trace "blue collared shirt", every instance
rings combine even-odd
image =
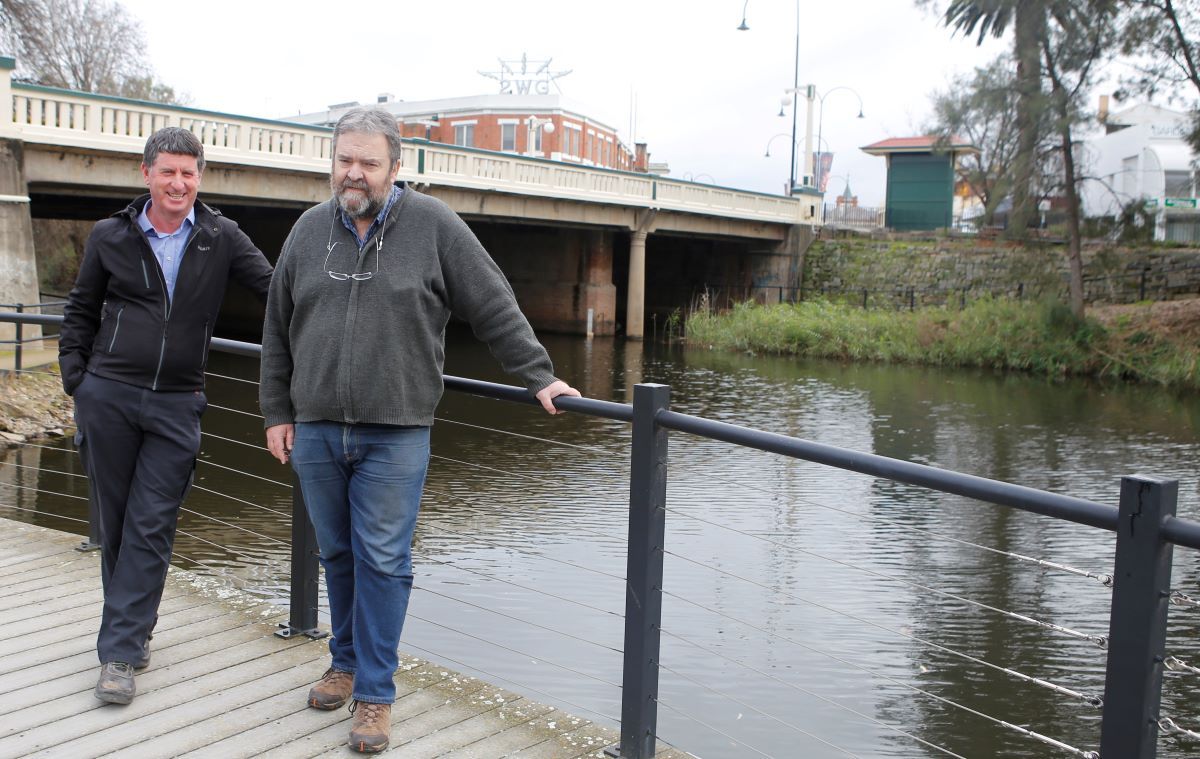
[[[398,185],[393,185],[391,192],[387,201],[368,229],[365,236],[360,237],[352,218],[339,208],[339,214],[343,224],[353,234],[360,252],[373,235],[380,230],[387,216],[397,201],[401,196],[402,190]]]
[[[162,271],[167,288],[168,298],[173,299],[173,293],[183,255],[186,251],[186,244],[195,223],[194,206],[174,233],[161,233],[155,229],[147,214],[152,202],[148,200],[138,218],[138,224],[145,234]]]

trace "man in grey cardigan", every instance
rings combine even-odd
[[[384,750],[389,742],[397,650],[412,583],[411,542],[429,457],[429,430],[441,394],[445,328],[452,312],[467,321],[509,373],[519,377],[550,414],[555,396],[580,394],[553,374],[552,362],[519,309],[509,283],[464,222],[442,202],[394,183],[400,167],[401,141],[394,117],[380,109],[359,108],[347,112],[335,126],[331,177],[332,199],[305,212],[286,239],[271,284],[263,337],[260,397],[269,452],[296,470],[315,530],[325,571],[332,625],[331,667],[309,693],[310,707],[334,710],[353,698],[350,747],[367,754]]]

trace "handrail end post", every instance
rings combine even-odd
[[[1100,755],[1136,759],[1151,759],[1155,756],[1169,603],[1173,544],[1162,537],[1163,520],[1176,514],[1178,481],[1126,475],[1121,483],[1104,697],[1101,727]]]
[[[634,389],[631,457],[624,656],[619,756],[625,759],[647,759],[654,756],[657,730],[657,707],[666,503],[668,430],[657,422],[657,415],[670,406],[670,386],[658,384],[637,384]]]

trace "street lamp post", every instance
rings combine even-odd
[[[853,88],[846,86],[837,86],[826,91],[823,95],[816,92],[815,87],[810,85],[810,101],[815,94],[819,102],[819,108],[817,142],[819,152],[823,125],[823,105],[824,99],[834,92],[842,89],[855,95],[859,102],[859,110],[857,118],[864,118],[862,97]],[[823,161],[819,161],[814,176],[814,185],[818,190],[822,190]]]
[[[800,17],[800,1],[796,0],[796,23],[794,57],[794,68],[793,87],[785,91],[792,94],[791,102],[794,104],[792,118],[792,126],[791,130],[792,144],[788,190],[789,195],[793,194],[796,187],[796,145],[797,113],[799,86]],[[744,3],[742,24],[736,28],[740,31],[747,31],[749,28],[745,20],[745,11],[748,0]],[[786,98],[781,104],[786,106],[789,102]],[[779,115],[783,115],[782,107]]]
[[[535,149],[535,137],[540,130],[546,134],[552,134],[555,128],[551,119],[547,118],[542,118],[530,115],[527,121],[527,149],[526,154],[530,156],[542,156],[543,152],[539,149]]]

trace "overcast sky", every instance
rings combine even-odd
[[[189,95],[193,106],[238,114],[275,117],[318,110],[343,101],[371,102],[382,91],[410,101],[493,93],[499,85],[476,72],[498,69],[497,58],[553,59],[552,70],[573,72],[557,80],[563,94],[587,107],[587,114],[617,128],[624,141],[647,141],[653,160],[669,163],[672,176],[771,193],[782,192],[789,173],[790,116],[779,119],[780,99],[794,78],[796,3],[785,0],[748,0],[746,14],[749,31],[738,31],[744,0],[607,0],[601,3],[458,0],[447,2],[256,2],[249,0],[209,0],[200,4],[165,3],[160,0],[121,0],[142,23],[148,42],[148,57],[162,80]],[[885,160],[863,154],[858,147],[889,137],[917,135],[929,116],[929,93],[946,87],[950,78],[1007,51],[1007,42],[988,41],[982,48],[942,27],[937,18],[906,0],[858,0],[851,2],[802,1],[798,78],[826,94],[821,137],[835,155],[828,195],[842,192],[846,176],[863,206],[883,203]],[[803,106],[797,136],[804,138]],[[857,119],[860,95],[865,118]]]

